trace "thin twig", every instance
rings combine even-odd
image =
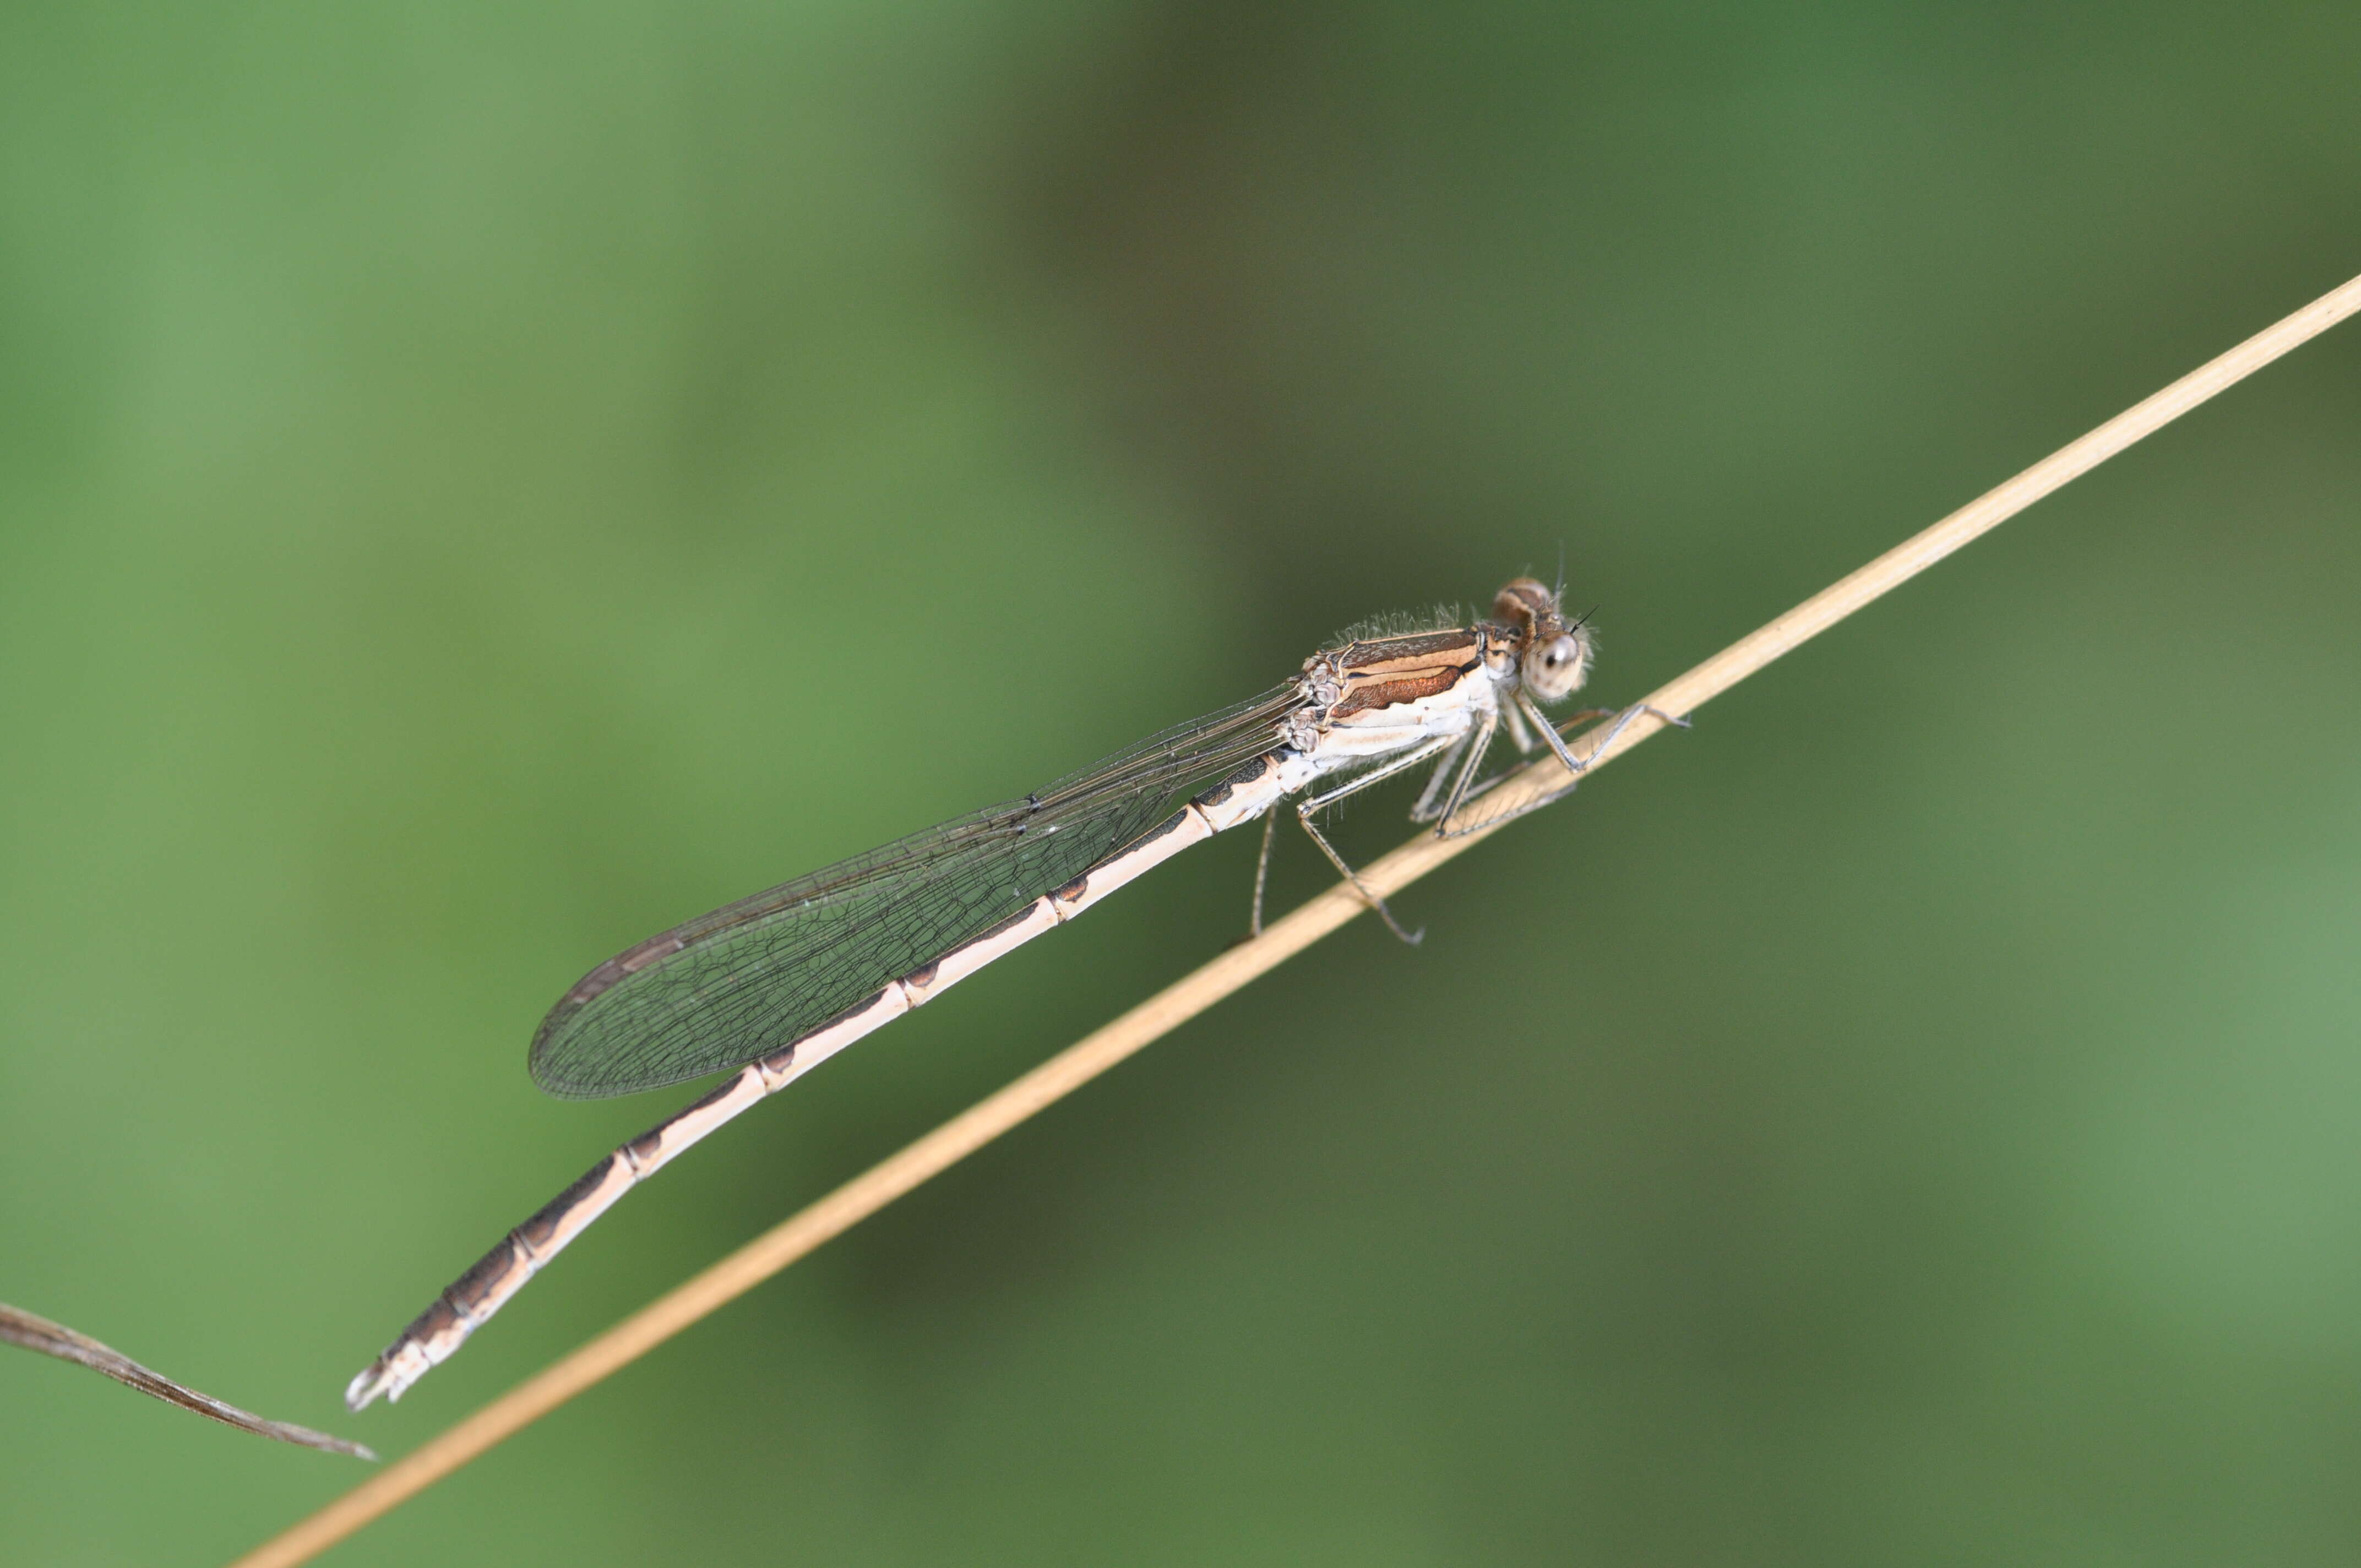
[[[388,1469],[233,1564],[231,1568],[291,1568],[324,1550],[1090,1080],[1362,913],[1367,905],[1340,883],[1224,954],[720,1261],[442,1433]],[[1794,647],[1868,604],[2057,488],[2361,308],[2361,278],[2356,278],[2046,458],[1650,695],[1650,707],[1683,717]],[[1364,869],[1360,878],[1380,897],[1393,894],[1490,835],[1489,828],[1448,839],[1424,834]],[[1547,754],[1484,796],[1485,817],[1499,817],[1566,783],[1565,765]],[[1606,747],[1597,747],[1598,729],[1573,743],[1576,754],[1594,769],[1664,728],[1664,720],[1642,714]]]
[[[250,1433],[281,1442],[375,1461],[376,1454],[365,1446],[304,1427],[258,1416],[166,1377],[85,1334],[18,1308],[0,1302],[0,1342],[82,1365],[150,1397]]]

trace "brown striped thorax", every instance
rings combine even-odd
[[[1436,736],[1466,730],[1486,716],[1502,713],[1521,690],[1538,702],[1554,703],[1572,695],[1587,680],[1594,648],[1587,627],[1565,620],[1558,594],[1534,578],[1518,578],[1504,586],[1495,598],[1491,618],[1470,626],[1356,639],[1307,659],[1299,681],[1306,706],[1286,720],[1285,739],[1296,751],[1341,763],[1399,750],[1405,730]]]

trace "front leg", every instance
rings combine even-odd
[[[1616,721],[1587,758],[1576,758],[1565,743],[1559,726],[1545,724],[1543,731],[1571,776],[1562,786],[1504,814],[1455,826],[1447,815],[1437,829],[1438,837],[1455,838],[1509,822],[1573,794],[1592,760],[1643,714],[1652,715],[1670,726],[1686,729],[1692,727],[1691,720],[1644,703],[1620,711]],[[1619,710],[1595,709],[1576,713],[1562,722],[1566,729]],[[1488,780],[1467,794],[1469,802],[1489,791],[1505,774]],[[1520,702],[1531,702],[1522,692],[1518,694]],[[1536,708],[1532,717],[1543,718]]]
[[[1535,742],[1519,706],[1512,704],[1502,711],[1501,717],[1510,740],[1521,755],[1528,755],[1532,751]]]
[[[1560,762],[1571,773],[1579,774],[1587,764],[1574,758],[1564,738],[1565,731],[1576,726],[1615,713],[1614,709],[1594,708],[1580,710],[1563,720],[1553,722],[1538,706],[1529,693],[1520,688],[1515,695],[1514,704],[1532,718],[1540,732]]]

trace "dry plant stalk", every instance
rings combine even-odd
[[[1360,895],[1341,883],[1280,919],[726,1257],[445,1431],[383,1472],[231,1565],[235,1568],[288,1568],[304,1562],[1118,1063],[1365,911]],[[2355,278],[2022,472],[1648,696],[1647,705],[1682,718],[1785,652],[1873,601],[2075,477],[2361,309],[2361,277]],[[1453,839],[1422,835],[1362,870],[1362,881],[1385,898],[1491,835],[1488,828]],[[1484,795],[1486,816],[1507,812],[1566,783],[1565,768],[1547,752]],[[1605,725],[1571,743],[1592,769],[1623,753],[1665,726],[1643,714],[1609,747],[1597,746]]]
[[[82,1365],[150,1397],[250,1433],[282,1442],[374,1461],[377,1455],[367,1447],[298,1425],[259,1417],[166,1377],[85,1334],[18,1308],[0,1302],[0,1342]]]

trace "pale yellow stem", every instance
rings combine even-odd
[[[1066,1095],[1366,910],[1364,901],[1340,883],[1199,969],[693,1277],[232,1565],[236,1568],[287,1568],[304,1562]],[[1798,644],[1851,614],[2057,488],[2361,308],[2361,278],[2356,278],[2183,378],[1897,546],[1652,694],[1650,706],[1683,717]],[[1445,840],[1426,833],[1362,870],[1362,878],[1379,896],[1389,895],[1498,830],[1489,828]],[[1486,816],[1502,815],[1564,784],[1565,767],[1547,753],[1482,797]],[[1574,742],[1573,751],[1595,769],[1664,728],[1663,720],[1642,715],[1597,754],[1585,749],[1608,725]]]

